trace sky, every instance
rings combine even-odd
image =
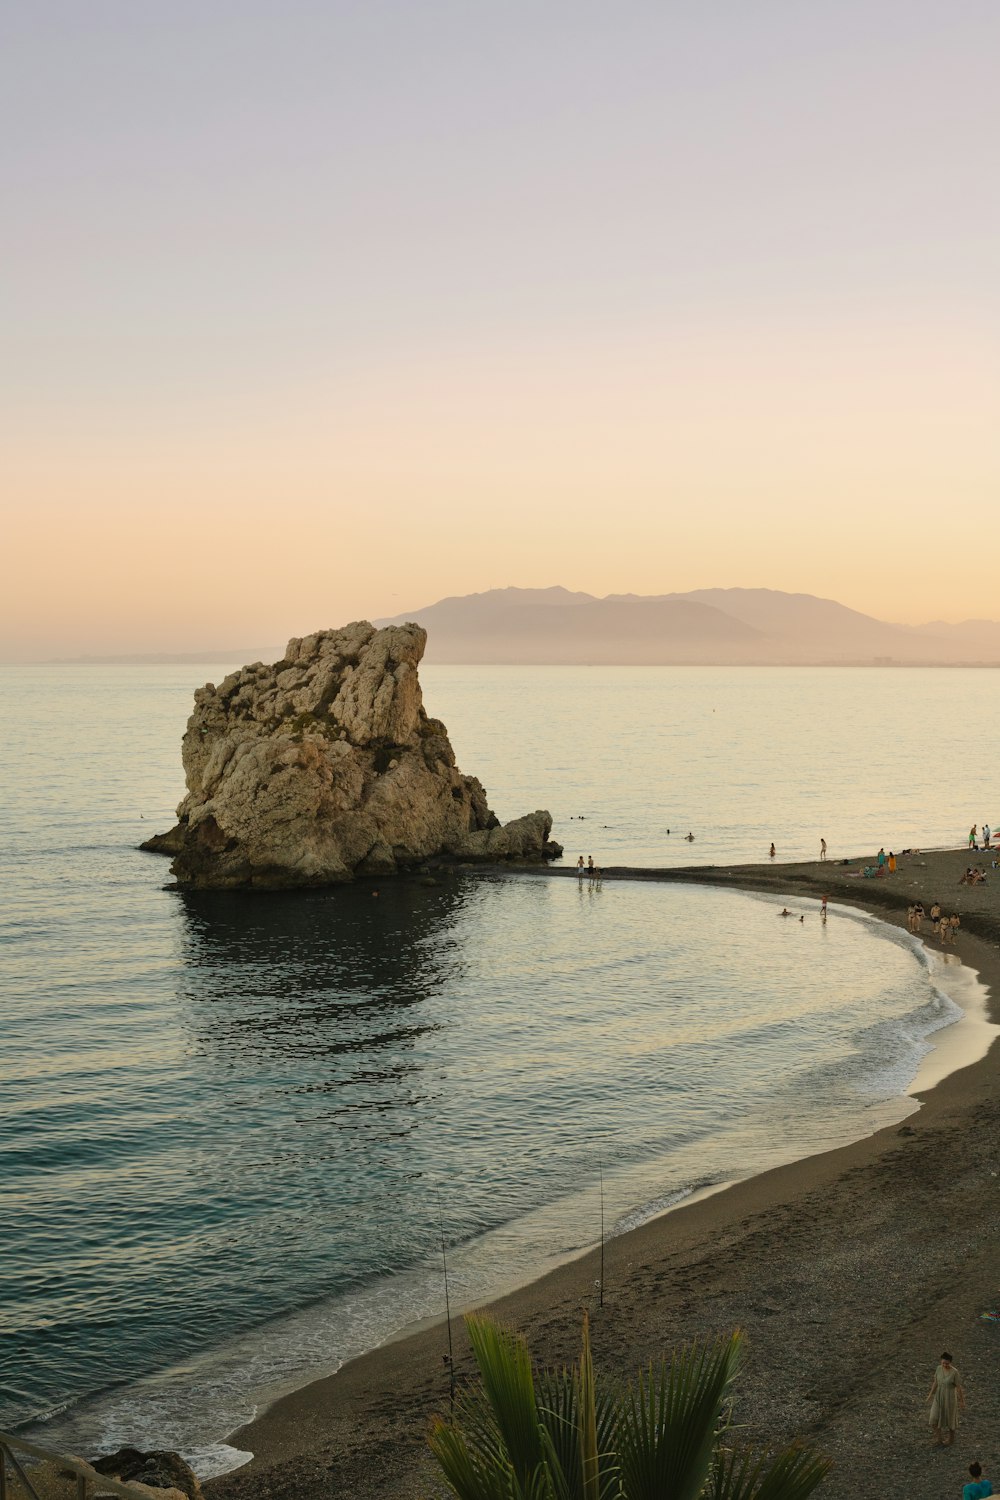
[[[1000,534],[1000,201],[996,189],[1000,7],[992,0],[419,0],[170,0],[31,0],[0,17],[0,191],[4,197],[0,476],[6,561],[0,604],[0,658],[250,647],[491,587],[561,585],[598,594],[745,585],[816,593],[893,621],[1000,617],[991,575]]]

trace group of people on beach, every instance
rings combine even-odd
[[[979,848],[979,844],[977,838],[977,825],[973,824],[969,832],[968,839],[968,847],[978,852]],[[991,846],[991,830],[988,824],[984,822],[982,833],[982,848],[988,850]]]
[[[941,904],[935,901],[927,913],[922,903],[918,901],[907,908],[907,927],[910,932],[916,934],[922,933],[925,919],[930,919],[932,933],[939,938],[943,945],[954,944],[961,921],[959,914],[943,915]]]
[[[965,1394],[960,1375],[949,1352],[944,1352],[934,1375],[930,1390],[925,1400],[930,1406],[928,1418],[933,1434],[932,1447],[949,1447],[953,1445],[959,1421],[959,1413],[965,1409]],[[982,1463],[975,1461],[968,1468],[970,1479],[963,1487],[963,1500],[986,1500],[994,1494],[991,1481],[984,1476]]]
[[[586,874],[591,883],[599,883],[602,877],[602,870],[595,865],[592,855],[587,856],[586,866],[582,853],[578,859],[576,868],[578,877],[581,882]]]

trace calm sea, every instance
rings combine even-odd
[[[4,1253],[0,1261],[0,1428],[29,1422],[52,1442],[87,1452],[123,1442],[185,1450],[205,1474],[237,1461],[221,1440],[268,1394],[326,1370],[443,1304],[440,1243],[447,1240],[453,1300],[470,1300],[537,1273],[599,1237],[601,1170],[607,1225],[622,1230],[700,1188],[866,1133],[913,1108],[902,1096],[933,1033],[959,1013],[918,944],[853,912],[781,922],[769,899],[679,886],[459,877],[287,895],[186,894],[164,888],[168,862],[136,851],[141,837],[169,826],[182,786],[178,745],[196,685],[234,665],[0,668],[0,769],[5,787],[0,915],[0,1142]],[[582,853],[605,865],[732,861],[813,856],[823,835],[834,857],[920,844],[958,844],[972,822],[1000,820],[991,800],[997,674],[985,671],[435,668],[422,670],[427,708],[448,723],[461,767],[483,779],[501,818],[548,806],[570,861]]]

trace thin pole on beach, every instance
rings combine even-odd
[[[452,1329],[447,1261],[442,1209],[440,1194],[438,1194],[440,1236],[446,1305],[446,1316],[448,1343],[448,1353],[446,1357],[449,1373],[449,1397],[450,1407],[454,1407],[455,1385]]]
[[[605,1269],[605,1233],[604,1210],[603,1167],[603,1162],[599,1157],[600,1207],[600,1269],[599,1292],[599,1306],[603,1308]]]

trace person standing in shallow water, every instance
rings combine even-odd
[[[827,844],[825,838],[821,837],[820,846],[820,857],[821,861],[825,861],[827,858]]]
[[[965,1397],[959,1373],[953,1363],[951,1353],[944,1352],[936,1370],[930,1391],[926,1399],[930,1404],[929,1421],[934,1433],[934,1446],[950,1446],[954,1441],[955,1432],[958,1426],[960,1409],[964,1409]]]
[[[769,854],[769,858],[774,859],[776,856],[776,850],[773,841],[770,845]]]

